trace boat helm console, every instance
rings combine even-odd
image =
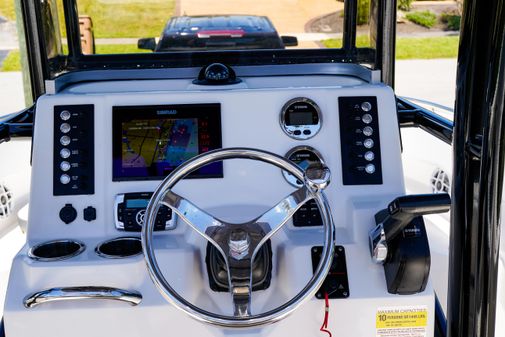
[[[500,248],[500,209],[503,179],[503,75],[504,8],[501,1],[491,0],[484,6],[474,0],[463,1],[454,123],[394,93],[397,2],[388,0],[299,1],[251,2],[245,1],[155,1],[147,2],[115,1],[94,6],[83,0],[15,1],[24,35],[20,41],[33,107],[0,119],[0,143],[16,137],[32,138],[32,170],[27,240],[12,262],[0,331],[0,337],[71,336],[281,336],[403,336],[417,337],[448,336],[490,337],[499,335],[502,291],[498,278],[504,250]],[[431,255],[423,215],[448,211],[451,200],[448,195],[405,195],[399,127],[418,127],[454,147],[447,324],[430,279],[432,257],[441,258],[436,243]],[[136,53],[133,45],[94,45],[93,33],[100,37],[136,36],[139,46],[154,52]],[[238,14],[246,8],[255,13]]]
[[[19,337],[46,333],[79,336],[120,334],[124,336],[165,336],[169,327],[183,327],[187,335],[218,336],[239,333],[243,335],[312,335],[318,330],[326,296],[332,309],[331,326],[347,336],[367,336],[387,332],[390,327],[377,323],[392,313],[414,318],[419,332],[429,337],[434,331],[434,293],[429,281],[430,253],[421,214],[447,210],[448,197],[416,196],[388,207],[389,202],[405,194],[401,161],[401,148],[394,92],[386,85],[354,76],[338,75],[347,65],[334,65],[334,75],[246,76],[238,66],[235,70],[240,81],[222,86],[198,85],[192,78],[96,81],[73,84],[38,99],[35,124],[30,218],[26,245],[14,259],[4,313],[6,334]]]

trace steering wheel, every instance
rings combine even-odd
[[[323,191],[330,182],[330,171],[326,167],[304,171],[294,163],[278,155],[260,150],[244,148],[229,148],[210,151],[192,158],[182,164],[163,180],[154,193],[147,207],[142,234],[142,243],[144,256],[150,276],[162,296],[170,303],[190,316],[200,321],[223,327],[250,327],[273,323],[284,318],[313,296],[322,284],[331,266],[334,248],[334,228],[329,205]],[[209,164],[228,159],[250,159],[269,163],[294,175],[298,180],[303,182],[303,186],[286,197],[265,213],[249,222],[238,224],[229,223],[216,218],[200,209],[188,200],[171,191],[176,183],[193,171]],[[234,316],[212,313],[190,303],[176,292],[166,280],[157,263],[153,246],[153,232],[156,215],[161,204],[168,206],[187,224],[217,248],[226,263],[230,290],[234,311]],[[253,315],[250,310],[252,294],[252,272],[254,258],[259,250],[293,215],[304,204],[311,199],[315,200],[320,209],[324,230],[324,245],[321,259],[312,277],[299,293],[286,303],[267,312]]]

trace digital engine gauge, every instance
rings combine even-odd
[[[309,146],[297,146],[289,151],[285,156],[287,158],[296,164],[305,171],[307,168],[312,167],[320,168],[324,165],[324,161],[321,155],[318,151],[313,148]],[[302,187],[302,182],[298,180],[295,176],[283,170],[282,172],[284,177],[288,183],[295,187]]]
[[[319,132],[322,123],[321,114],[321,110],[315,102],[307,98],[299,97],[290,100],[283,106],[280,117],[280,123],[283,130],[289,137],[299,140],[305,140],[314,137]]]

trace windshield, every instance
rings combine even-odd
[[[74,69],[104,68],[129,65],[156,67],[153,63],[166,62],[162,67],[179,66],[197,66],[207,60],[221,61],[231,64],[255,64],[325,62],[365,63],[373,66],[377,20],[372,14],[378,15],[379,0],[350,0],[346,1],[330,0],[222,0],[218,1],[186,0],[41,0],[38,5],[42,22],[53,23],[43,25],[46,46],[53,46],[48,53],[51,76]],[[59,46],[59,51],[55,57],[54,46]]]

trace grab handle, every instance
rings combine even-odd
[[[142,300],[142,295],[135,291],[130,291],[116,288],[89,286],[83,286],[81,287],[71,287],[53,288],[37,292],[27,296],[24,300],[24,306],[27,308],[31,308],[41,304],[60,301],[95,299],[115,300],[118,301],[126,302],[132,305],[138,305]]]

